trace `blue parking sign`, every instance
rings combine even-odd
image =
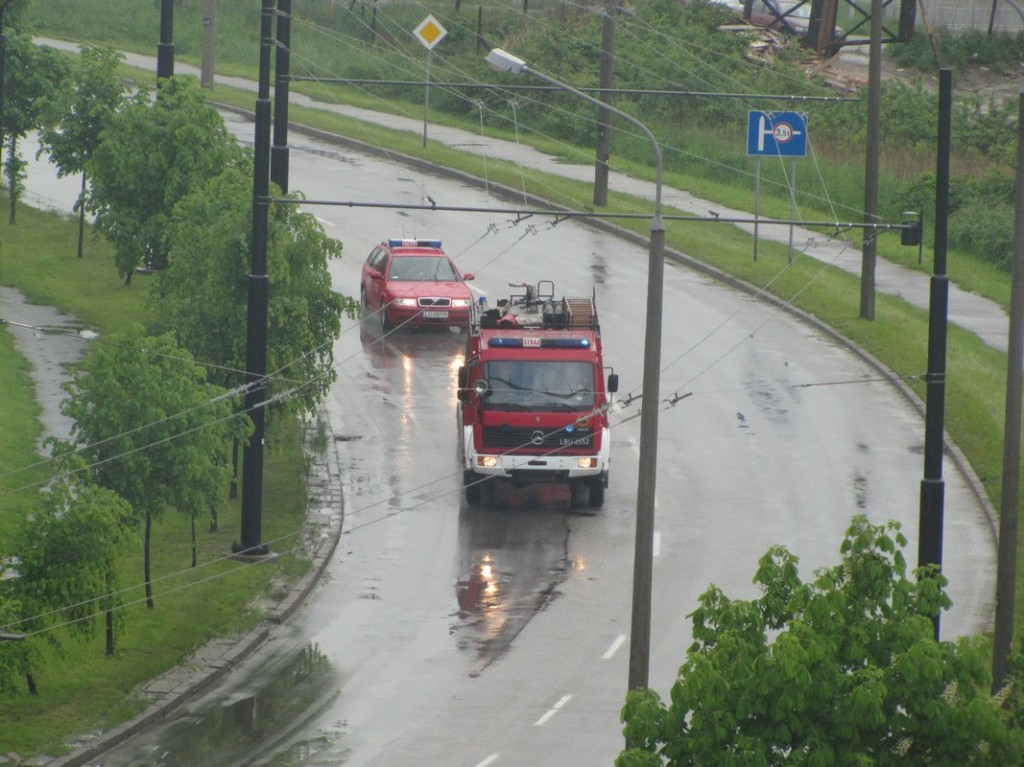
[[[792,112],[775,112],[749,111],[748,116],[747,155],[755,156],[806,157],[807,129],[807,114]]]

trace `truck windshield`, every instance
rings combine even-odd
[[[490,389],[485,399],[485,408],[493,410],[539,410],[556,411],[560,410],[585,411],[593,408],[595,401],[595,378],[593,365],[585,362],[529,361],[493,361],[484,364],[484,377],[488,380]]]

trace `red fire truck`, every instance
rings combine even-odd
[[[471,320],[464,365],[458,372],[459,421],[464,465],[463,481],[467,504],[478,505],[493,482],[510,482],[519,486],[540,483],[568,483],[574,503],[597,508],[603,504],[610,463],[609,407],[619,379],[613,371],[606,376],[595,298],[555,298],[551,280],[535,284],[513,283],[524,292],[499,301],[497,308],[476,307]]]

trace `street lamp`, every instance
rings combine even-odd
[[[658,418],[665,233],[662,217],[662,190],[663,168],[661,148],[649,129],[634,117],[581,91],[527,66],[525,61],[499,48],[494,48],[486,57],[487,64],[498,71],[514,74],[528,74],[623,118],[639,128],[651,143],[656,162],[656,186],[654,214],[650,226],[648,286],[642,397],[640,448],[637,499],[630,657],[628,689],[648,687],[649,663],[654,515],[658,430]]]

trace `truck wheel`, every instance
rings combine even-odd
[[[589,491],[589,506],[592,508],[599,508],[603,506],[605,493],[605,486],[603,478],[597,478],[591,481]]]
[[[469,506],[478,506],[482,500],[482,489],[480,483],[465,485],[465,493],[466,501]]]

